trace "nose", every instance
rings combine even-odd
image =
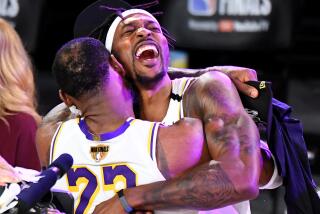
[[[141,28],[137,29],[137,33],[138,37],[142,37],[145,38],[150,36],[151,35],[151,31],[143,27],[139,27]]]

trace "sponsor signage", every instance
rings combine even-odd
[[[187,47],[195,47],[206,48],[219,47],[223,48],[227,47],[242,48],[246,46],[248,48],[263,48],[260,43],[264,43],[266,47],[272,44],[279,46],[284,46],[288,45],[291,27],[290,0],[281,0],[280,2],[276,0],[181,0],[177,1],[170,1],[165,9],[166,13],[163,19],[163,24],[176,39],[178,46]]]

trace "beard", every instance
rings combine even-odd
[[[137,83],[141,85],[146,88],[151,88],[157,84],[157,83],[161,81],[166,74],[167,73],[163,70],[165,69],[161,69],[161,72],[157,74],[153,77],[149,77],[140,75],[137,75],[136,78]]]

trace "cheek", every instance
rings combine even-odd
[[[163,41],[161,46],[162,48],[162,54],[163,60],[165,65],[168,65],[169,63],[170,56],[169,51],[168,43],[165,41]]]
[[[119,59],[118,60],[125,66],[127,66],[131,64],[132,58],[132,49],[131,44],[125,43],[121,43],[116,47],[115,48],[116,55]]]

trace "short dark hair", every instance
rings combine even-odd
[[[83,95],[94,92],[102,86],[104,82],[108,80],[109,74],[109,59],[110,55],[109,53],[101,42],[93,38],[85,37],[74,39],[68,42],[60,48],[55,57],[52,67],[52,71],[57,83],[61,90],[73,97],[79,98]]]

